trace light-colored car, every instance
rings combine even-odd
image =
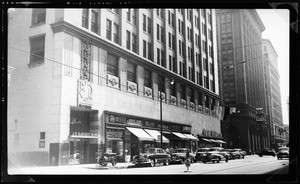
[[[277,159],[288,158],[289,158],[289,147],[283,147],[279,148],[279,150],[277,154]]]
[[[171,162],[175,163],[176,162],[184,163],[186,158],[186,156],[187,148],[177,148],[176,150],[175,148],[171,155]],[[191,163],[197,162],[196,161],[196,155],[192,153],[189,153],[191,161]]]
[[[134,155],[132,163],[136,165],[145,164],[150,164],[151,167],[153,167],[158,163],[162,163],[165,165],[169,165],[169,163],[171,160],[171,158],[169,154],[165,152],[166,151],[160,148],[150,148],[144,153],[142,153],[138,155]]]

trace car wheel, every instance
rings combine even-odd
[[[225,160],[227,164],[228,160],[228,159]]]
[[[112,163],[111,161],[113,167],[114,166],[115,166],[117,162],[115,159],[112,159]]]
[[[207,162],[205,161],[201,161],[205,164]]]
[[[213,160],[212,163],[215,163],[215,160]]]
[[[151,159],[150,163],[151,167],[154,167],[155,165],[155,160],[153,159]]]

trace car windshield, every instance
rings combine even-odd
[[[152,148],[148,149],[146,153],[150,153],[151,154],[155,153],[155,149],[150,149]]]

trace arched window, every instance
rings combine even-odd
[[[221,16],[221,23],[225,23],[225,15],[223,13]]]
[[[226,22],[231,22],[231,14],[229,13],[227,13],[226,18]]]

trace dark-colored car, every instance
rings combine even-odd
[[[132,163],[136,165],[145,164],[150,164],[151,167],[153,167],[158,163],[162,163],[165,165],[169,165],[169,163],[171,160],[171,159],[170,155],[166,153],[163,149],[159,148],[150,148],[144,153],[142,153],[138,155],[134,155]]]
[[[279,150],[277,154],[277,159],[288,158],[289,158],[289,147],[283,147],[279,148]]]
[[[266,148],[264,149],[257,154],[261,157],[264,155],[270,155],[274,157],[276,156],[276,153],[274,149],[270,149]]]
[[[223,155],[224,158],[227,163],[230,157],[229,153],[227,151],[226,152],[224,148],[220,147],[212,147],[211,149],[210,147],[210,151],[215,150],[213,151],[217,151],[219,154]]]
[[[204,154],[211,148],[204,147],[206,148],[198,148],[197,152],[196,153],[196,159],[197,161],[201,161],[202,159],[203,154]]]
[[[228,162],[228,158],[225,158],[219,151],[214,148],[209,148],[205,153],[204,152],[200,158],[203,163],[210,162],[215,163],[215,162],[219,163],[222,160],[226,160],[224,161]]]
[[[171,162],[174,163],[178,162],[183,163],[185,162],[186,156],[187,148],[176,148],[178,149],[174,149],[171,155]],[[196,162],[196,157],[195,157],[196,155],[192,153],[189,153],[191,161],[191,163],[192,163]]]

